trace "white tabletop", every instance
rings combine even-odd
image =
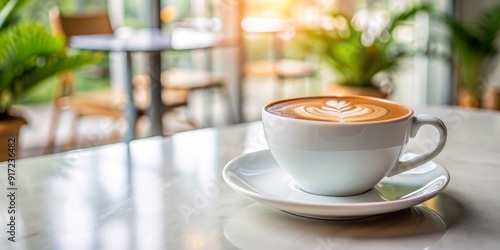
[[[7,231],[9,203],[7,179],[7,171],[1,171],[0,178],[4,191],[0,199],[0,223],[3,228],[0,238],[0,249],[242,249],[497,249],[500,244],[500,113],[481,111],[468,111],[456,108],[437,107],[416,109],[416,113],[430,113],[442,118],[449,130],[448,142],[444,150],[435,160],[450,171],[451,180],[445,191],[429,201],[412,208],[389,214],[351,221],[332,221],[303,218],[261,205],[238,194],[225,184],[221,176],[222,169],[227,162],[240,154],[266,148],[260,122],[215,129],[206,129],[182,133],[167,138],[157,137],[125,143],[27,159],[17,160],[15,180],[16,193],[15,206],[16,242],[9,242]],[[424,128],[418,136],[422,142],[410,145],[409,150],[416,152],[433,143],[435,132]],[[7,164],[2,162],[0,168],[7,169]]]
[[[98,51],[133,52],[151,52],[167,50],[187,50],[209,48],[217,45],[222,38],[221,34],[200,29],[186,28],[175,28],[170,32],[162,31],[158,29],[144,29],[132,31],[121,35],[89,35],[73,36],[70,40],[69,46],[74,48]]]

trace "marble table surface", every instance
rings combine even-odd
[[[170,137],[156,137],[124,143],[78,150],[64,153],[16,160],[15,185],[9,186],[7,162],[0,163],[0,182],[4,191],[0,198],[0,249],[264,249],[498,249],[500,239],[500,113],[444,107],[429,107],[415,110],[417,114],[428,113],[438,116],[445,122],[449,131],[448,142],[443,152],[434,160],[449,170],[451,180],[446,190],[434,198],[416,206],[397,212],[355,220],[337,221],[310,219],[289,214],[254,202],[237,193],[227,186],[220,175],[226,163],[238,155],[266,148],[261,122],[257,122],[213,129],[205,129],[176,134]],[[435,131],[423,128],[417,136],[421,142],[408,145],[410,150],[416,152],[435,141]],[[8,232],[13,221],[15,238]]]

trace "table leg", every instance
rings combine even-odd
[[[135,129],[136,111],[134,103],[134,93],[133,80],[132,63],[131,52],[126,52],[126,76],[127,82],[126,86],[127,92],[127,101],[125,109],[125,116],[127,123],[127,129],[125,135],[125,142],[129,142],[135,138]]]
[[[244,122],[243,105],[244,99],[243,86],[244,78],[245,78],[243,70],[246,59],[244,33],[241,25],[236,25],[237,53],[236,57],[238,61],[238,66],[236,70],[237,79],[234,85],[234,90],[230,94],[234,95],[234,101],[235,99],[234,107],[236,114],[234,123],[239,123]],[[237,24],[241,24],[244,18],[244,14],[246,10],[245,1],[237,1],[236,10],[234,13]]]
[[[150,135],[154,136],[163,135],[163,127],[162,120],[164,105],[162,101],[162,95],[161,72],[161,52],[151,52],[149,56],[149,63],[151,86],[150,85],[151,97],[151,103],[148,111],[151,122],[151,128]]]
[[[151,95],[151,102],[150,106],[148,110],[148,115],[150,119],[151,123],[150,132],[150,136],[157,136],[163,134],[163,126],[162,121],[164,106],[162,100],[161,71],[161,52],[150,52],[149,55],[150,81],[151,83],[150,89]],[[157,0],[151,0],[149,9],[151,14],[150,27],[161,30],[162,23],[160,18],[161,6],[161,1]]]

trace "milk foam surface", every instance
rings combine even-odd
[[[357,122],[380,121],[395,119],[407,116],[412,113],[411,109],[401,104],[380,99],[360,97],[315,97],[313,98],[305,98],[280,101],[266,106],[266,110],[271,113],[277,115],[292,118],[308,120],[325,121],[345,123],[350,122]]]

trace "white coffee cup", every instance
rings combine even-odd
[[[278,163],[291,177],[301,189],[312,194],[332,196],[349,196],[364,193],[372,188],[386,176],[392,176],[409,170],[431,160],[441,152],[446,142],[447,131],[443,122],[436,117],[429,115],[415,115],[412,109],[402,104],[383,99],[357,96],[346,96],[344,97],[306,97],[276,101],[265,106],[262,111],[262,121],[267,142],[273,156]],[[439,141],[427,151],[408,161],[400,161],[401,157],[405,152],[409,139],[414,137],[422,125],[431,125],[439,131]],[[279,113],[282,108],[286,114]],[[318,114],[322,120],[316,120]],[[319,102],[324,104],[315,107]],[[289,114],[293,111],[300,114]]]

